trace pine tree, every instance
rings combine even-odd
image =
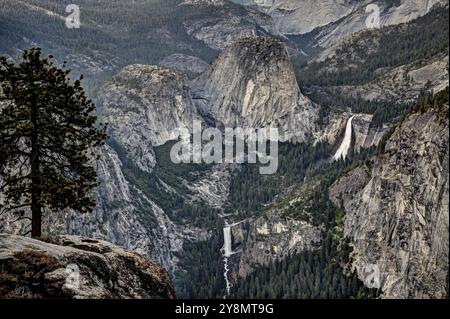
[[[40,49],[35,48],[23,52],[23,62],[14,63],[0,57],[0,191],[6,197],[0,207],[0,213],[14,213],[29,219],[26,214],[31,212],[31,235],[35,238],[41,237],[41,227],[42,213],[52,212],[69,208],[81,213],[92,210],[96,202],[90,195],[90,191],[98,185],[96,173],[91,164],[93,148],[102,145],[106,138],[105,127],[96,128],[95,104],[87,98],[79,80],[71,83],[68,70],[59,68],[53,64],[52,57],[42,58]]]

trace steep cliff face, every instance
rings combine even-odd
[[[370,0],[359,1],[351,0],[342,0],[338,1],[334,0],[317,1],[311,0],[235,0],[235,2],[251,6],[255,6],[272,17],[279,32],[286,34],[305,34],[314,30],[320,30],[314,37],[313,43],[317,44],[324,48],[328,48],[343,39],[354,33],[367,28],[366,20],[370,15],[374,13],[373,9],[366,11],[367,6],[374,5],[378,7],[380,18],[380,25],[385,26],[405,23],[424,15],[435,5],[443,5],[448,4],[448,0],[404,0],[396,1],[380,0],[376,1]]]
[[[302,94],[297,84],[293,69],[285,47],[279,40],[268,38],[246,38],[236,42],[225,50],[207,71],[192,83],[195,102],[201,112],[212,117],[218,122],[228,127],[248,127],[252,128],[267,127],[278,127],[283,140],[294,138],[303,141],[314,129],[317,116],[317,110],[314,104]]]
[[[50,243],[13,235],[0,234],[0,298],[50,298],[103,299],[107,298],[122,299],[175,298],[175,292],[167,272],[158,265],[135,253],[128,252],[118,247],[106,242],[75,236],[64,236],[52,238]]]
[[[109,124],[110,133],[117,142],[124,147],[136,161],[140,169],[148,173],[155,164],[155,160],[152,147],[161,145],[178,137],[179,129],[186,128],[191,130],[193,121],[200,118],[192,101],[191,94],[184,75],[175,70],[157,66],[141,65],[132,65],[124,68],[120,73],[116,75],[110,83],[105,86],[100,94],[102,113],[102,120]]]
[[[347,213],[345,223],[345,234],[351,241],[354,248],[352,265],[357,271],[360,278],[368,285],[383,289],[384,297],[393,298],[441,298],[448,297],[449,205],[449,153],[448,90],[445,105],[430,106],[426,110],[409,115],[386,141],[384,153],[376,157],[368,164],[355,169],[335,183],[330,190],[330,195],[335,204],[344,208]]]

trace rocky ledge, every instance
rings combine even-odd
[[[0,234],[0,298],[63,298],[86,299],[128,299],[175,298],[175,293],[167,272],[158,265],[139,255],[124,250],[107,242],[75,236],[59,236],[45,242],[14,235]]]

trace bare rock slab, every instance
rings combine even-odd
[[[168,274],[166,270],[142,256],[128,251],[104,241],[90,239],[77,236],[61,236],[53,238],[47,242],[14,235],[0,234],[0,298],[63,298],[86,299],[130,299],[175,298],[175,292]]]

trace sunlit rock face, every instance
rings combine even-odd
[[[281,139],[305,140],[314,129],[317,116],[317,110],[314,104],[302,94],[297,84],[294,72],[285,47],[278,39],[254,37],[240,40],[236,42],[224,51],[207,71],[192,83],[194,98],[196,104],[200,112],[213,118],[219,123],[226,127],[241,127],[248,128],[275,127],[279,128]]]

